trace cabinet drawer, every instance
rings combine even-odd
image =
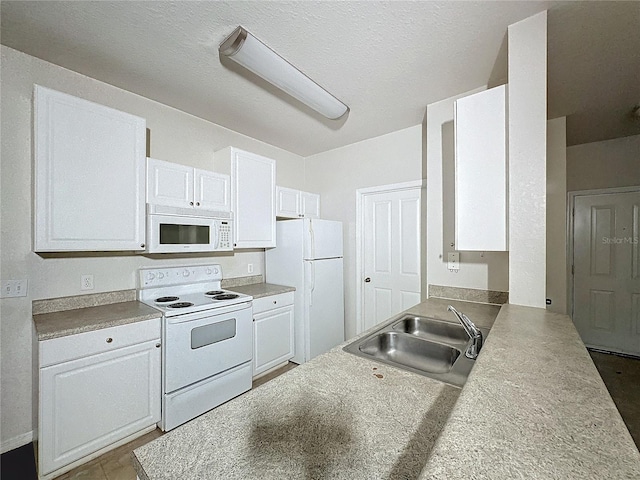
[[[273,309],[288,305],[293,305],[294,301],[294,292],[287,292],[281,294],[273,295],[259,298],[253,300],[253,313],[256,314]]]
[[[46,340],[39,342],[39,366],[43,367],[80,358],[105,352],[147,341],[160,339],[161,333],[160,317],[149,320],[87,332]]]

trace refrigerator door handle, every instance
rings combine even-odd
[[[311,277],[310,282],[311,280],[310,296],[310,300],[309,305],[312,306],[313,304],[313,293],[315,289],[315,264],[314,262],[310,262],[311,270]]]
[[[309,219],[309,226],[311,249],[310,247],[311,253],[311,258],[315,260],[315,240],[314,235],[313,224],[311,219]]]

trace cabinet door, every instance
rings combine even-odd
[[[47,367],[40,369],[39,439],[38,456],[40,474],[45,475],[158,422],[160,418],[160,351],[158,339]]]
[[[145,234],[145,204],[144,163],[146,148],[146,124],[145,119],[36,85],[34,92],[34,167],[35,195],[34,250],[38,252],[59,251],[98,251],[143,250]]]
[[[507,199],[508,191],[506,141],[506,86],[501,86],[459,99],[455,103],[455,146],[456,170],[455,201],[456,223],[455,233],[457,250],[506,251],[508,247],[507,234]]]
[[[320,195],[312,193],[304,192],[300,192],[300,216],[307,218],[320,218]]]
[[[254,376],[263,372],[271,368],[292,358],[294,353],[294,346],[293,325],[294,315],[293,305],[283,307],[267,311],[263,313],[254,315],[254,354],[253,356]]]
[[[263,248],[276,246],[275,231],[276,227],[275,190],[275,161],[258,155],[234,149],[232,156],[232,192],[234,217],[235,243],[235,248]]]
[[[204,170],[196,169],[194,171],[195,182],[194,189],[194,197],[197,207],[209,210],[222,211],[228,212],[231,210],[230,199],[230,178],[228,175],[220,174]]]
[[[298,218],[300,215],[300,191],[288,188],[280,187],[276,187],[277,207],[276,213],[277,217],[288,218]]]
[[[149,158],[147,160],[147,203],[176,207],[189,208],[194,206],[194,168],[160,160]]]

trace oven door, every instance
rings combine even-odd
[[[214,251],[218,250],[220,240],[218,236],[220,227],[217,219],[207,217],[160,215],[152,214],[147,216],[148,247],[147,252],[152,253],[202,252]]]
[[[252,359],[252,303],[242,304],[189,314],[164,318],[164,368],[163,377],[164,393],[167,394],[222,372]]]

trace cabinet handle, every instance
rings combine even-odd
[[[194,202],[192,201],[190,202],[189,202],[192,207],[194,204]]]
[[[275,300],[274,299],[273,304],[277,304],[277,301]]]
[[[371,278],[370,277],[366,277],[364,281],[367,283],[370,283],[371,282]]]
[[[110,337],[109,336],[106,340],[107,343],[112,343],[113,339]]]
[[[196,206],[200,206],[200,202],[196,202]]]
[[[145,246],[145,244],[143,243],[139,245],[141,246],[139,247],[144,248]]]
[[[156,343],[156,348],[160,348],[161,347],[161,343]]]

